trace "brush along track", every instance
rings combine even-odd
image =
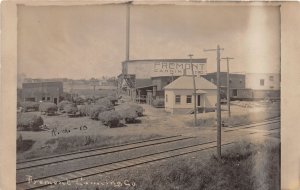
[[[117,146],[100,148],[96,149],[92,149],[84,151],[65,154],[61,154],[56,156],[47,157],[43,158],[35,159],[17,164],[17,171],[19,170],[26,169],[53,164],[69,161],[73,160],[82,159],[90,157],[103,155],[122,151],[145,147],[153,145],[157,145],[167,143],[184,140],[194,138],[192,137],[186,137],[179,135],[177,136],[173,136],[156,139],[154,139],[146,141],[137,142],[129,144],[125,144]]]
[[[202,151],[216,147],[216,141],[209,141],[211,142],[202,143],[198,144],[174,149],[166,151],[162,151],[157,153],[145,155],[131,159],[126,159],[119,161],[100,165],[86,168],[82,169],[50,176],[39,178],[33,179],[36,181],[27,181],[17,182],[17,189],[21,190],[35,189],[44,187],[49,186],[55,182],[66,182],[69,180],[73,180],[86,177],[113,171],[135,166],[143,164],[157,161],[179,156],[196,152]],[[228,145],[234,142],[225,142],[222,146]]]
[[[95,175],[112,171],[119,170],[124,168],[131,167],[151,162],[153,162],[165,159],[183,155],[195,152],[197,152],[216,147],[216,141],[209,141],[211,142],[206,142],[182,147],[154,153],[146,155],[139,156],[134,158],[126,159],[108,163],[93,166],[79,169],[71,171],[51,175],[33,179],[38,181],[35,185],[33,182],[29,183],[25,180],[17,182],[17,189],[34,189],[43,187],[50,186],[52,182],[61,182],[69,180],[74,180],[82,177],[87,177]],[[272,121],[270,122],[263,122],[256,125],[252,125],[241,128],[234,129],[229,131],[249,128],[254,127],[271,124],[273,123],[277,123],[280,121]],[[175,138],[180,138],[180,136],[176,136],[172,137],[162,138],[168,141]],[[229,142],[228,141],[222,145],[224,145],[233,143],[233,141]],[[40,181],[44,182],[48,182],[48,184],[40,184]],[[119,148],[123,146],[121,145],[116,147]],[[137,143],[131,143],[136,145]],[[41,159],[35,159],[40,160]]]

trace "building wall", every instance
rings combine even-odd
[[[230,88],[238,89],[243,88],[245,88],[245,75],[241,74],[231,74],[229,75],[230,83]],[[207,75],[203,75],[203,79],[204,78],[211,82],[215,84],[217,84],[217,73],[208,73]],[[220,75],[220,85],[224,87],[228,86],[227,85],[227,73],[225,72],[221,72]]]
[[[22,100],[25,101],[31,101],[29,100],[38,101],[47,101],[54,102],[54,98],[56,98],[57,102],[59,102],[60,95],[61,97],[63,93],[63,84],[60,82],[46,82],[44,83],[23,83],[22,88]]]
[[[280,74],[268,73],[247,73],[246,76],[246,88],[249,88],[255,90],[280,90]],[[262,80],[264,81],[262,85],[261,83],[261,79]]]
[[[183,110],[184,113],[188,113],[186,111],[190,110],[194,108],[194,96],[192,96],[191,104],[186,102],[188,94],[189,95],[193,95],[193,90],[165,90],[165,106],[165,110],[173,113],[177,112],[181,112],[177,110]],[[201,102],[199,107],[214,108],[217,101],[217,90],[204,90],[208,93],[204,94],[201,94],[201,99],[200,97]],[[180,95],[181,101],[177,104],[175,103],[175,99],[176,95]],[[168,101],[166,101],[167,97]],[[197,106],[198,108],[198,103]]]
[[[192,75],[191,68],[188,58],[187,60],[179,60],[173,59],[175,60],[136,60],[125,62],[122,63],[122,73],[124,74],[135,75],[136,78],[140,78],[141,79],[154,77],[165,76],[182,76],[185,71],[187,75]],[[194,67],[194,73],[202,75],[206,74],[206,59],[198,59],[200,60],[194,59],[195,63],[193,63]]]

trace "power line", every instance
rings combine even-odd
[[[216,49],[204,49],[204,52],[212,51],[216,51],[217,53],[217,154],[218,158],[221,158],[221,106],[220,89],[220,55],[220,51],[225,49],[222,49],[218,44]]]
[[[235,59],[230,57],[226,57],[221,59],[227,60],[227,100],[228,114],[228,118],[232,117],[231,116],[230,103],[230,86],[229,71],[229,60]]]

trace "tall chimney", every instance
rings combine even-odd
[[[132,2],[133,1],[129,1],[128,3],[127,1],[126,8],[127,8],[126,13],[126,50],[125,61],[129,61],[130,55],[130,6]]]

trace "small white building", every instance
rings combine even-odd
[[[164,87],[165,93],[165,111],[173,113],[183,113],[187,114],[194,110],[194,99],[193,76],[181,76],[166,86]],[[204,78],[200,77],[195,77],[196,91],[196,103],[197,109],[211,110],[215,108],[217,101],[217,86]]]

